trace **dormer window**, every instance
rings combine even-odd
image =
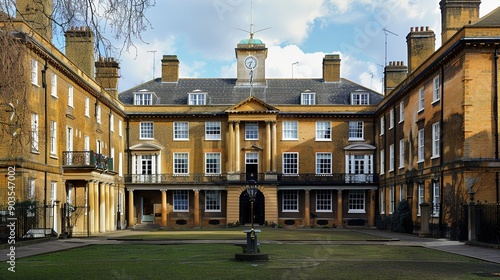
[[[314,92],[307,91],[302,93],[301,94],[301,105],[315,105],[316,103],[316,93]]]
[[[351,105],[369,105],[369,94],[366,92],[355,92],[351,93]]]
[[[134,94],[134,105],[152,105],[153,103],[153,94],[152,92],[148,92],[145,90],[140,90],[142,91],[136,92]]]
[[[206,105],[206,96],[207,96],[206,92],[201,92],[200,90],[196,90],[191,93],[189,93],[189,97],[188,99],[189,105]]]

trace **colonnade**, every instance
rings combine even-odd
[[[115,185],[109,183],[97,181],[90,181],[87,183],[88,193],[88,222],[89,232],[92,234],[116,230],[116,213],[118,208],[116,195],[121,195],[116,193]]]

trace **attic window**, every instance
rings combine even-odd
[[[135,92],[134,95],[134,105],[152,105],[153,94],[150,92],[146,92],[141,90],[140,92]]]
[[[188,101],[190,106],[191,105],[206,105],[206,96],[207,96],[206,92],[201,92],[200,90],[196,90],[188,94],[189,96]]]
[[[315,105],[316,103],[316,93],[314,92],[307,91],[302,93],[301,94],[301,105]]]
[[[351,94],[351,104],[354,105],[369,105],[369,94],[366,92],[354,92],[352,93]]]

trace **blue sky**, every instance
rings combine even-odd
[[[317,78],[322,76],[322,60],[325,54],[336,53],[341,55],[341,76],[380,92],[382,75],[385,58],[385,40],[387,36],[387,61],[406,61],[406,37],[411,27],[429,26],[436,34],[436,49],[441,45],[441,36],[439,0],[253,0],[253,16],[254,30],[267,29],[255,34],[255,38],[261,39],[269,49],[268,57],[266,61],[266,78],[292,77],[292,62],[300,62],[293,66],[293,78]],[[129,89],[161,75],[161,56],[176,54],[180,61],[180,78],[205,78],[236,77],[235,47],[240,40],[248,38],[248,34],[238,29],[250,30],[250,0],[157,0],[156,6],[146,12],[153,28],[142,33],[142,42],[136,42],[135,47],[124,53],[119,58],[121,69],[120,91]],[[497,0],[483,0],[480,9],[481,17],[500,5]],[[390,32],[384,32],[384,28]]]

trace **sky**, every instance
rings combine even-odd
[[[177,55],[180,62],[180,78],[236,78],[236,64],[235,49],[238,42],[249,37],[250,24],[253,23],[255,33],[254,38],[261,39],[269,50],[266,62],[266,78],[322,78],[322,60],[325,54],[341,54],[341,76],[375,91],[381,92],[383,67],[386,61],[407,61],[406,36],[412,27],[427,26],[436,33],[436,49],[441,46],[441,22],[439,0],[181,0],[156,0],[156,5],[147,11],[146,15],[151,24],[151,28],[141,34],[142,41],[136,41],[134,46],[119,56],[121,78],[119,82],[119,90],[124,91],[161,76],[161,59],[163,55]],[[482,17],[500,5],[499,0],[483,0],[479,10]]]

